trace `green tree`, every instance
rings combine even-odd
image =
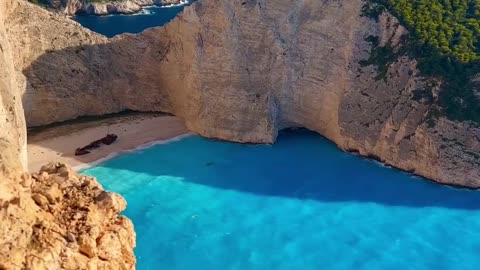
[[[480,0],[366,0],[364,14],[376,18],[384,9],[395,15],[410,32],[409,38],[404,47],[404,52],[417,59],[418,67],[424,76],[433,76],[443,79],[442,89],[440,93],[437,115],[444,115],[453,120],[471,120],[480,124],[480,99],[475,94],[472,78],[480,73]],[[382,58],[390,61],[376,61],[364,62],[368,64],[375,62],[383,73],[399,54]],[[372,55],[376,56],[380,50],[377,48],[372,51]],[[381,12],[371,12],[372,8]]]

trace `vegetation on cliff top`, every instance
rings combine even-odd
[[[475,95],[473,77],[480,72],[480,1],[476,0],[365,0],[364,14],[376,19],[385,9],[395,15],[411,33],[402,51],[418,60],[418,67],[424,76],[442,77],[443,83],[439,98],[439,108],[434,114],[446,116],[453,120],[470,120],[480,123],[480,98]],[[377,61],[380,70],[384,71],[389,67],[384,67],[392,62]],[[399,53],[382,58],[398,57]],[[368,61],[372,63],[372,58]]]
[[[388,2],[396,14],[400,15],[403,21],[409,28],[413,29],[416,36],[421,44],[429,44],[442,55],[446,56],[450,56],[462,62],[469,62],[479,60],[480,56],[479,42],[480,36],[480,1],[473,0],[388,0]]]

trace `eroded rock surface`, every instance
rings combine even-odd
[[[11,44],[10,44],[4,23],[7,6],[3,0],[0,4],[0,128],[0,170],[3,166],[3,170],[10,169],[16,171],[22,171],[26,166],[27,162],[26,157],[26,131],[24,115],[22,107],[22,93],[17,83],[16,77],[19,72],[15,70]]]
[[[22,71],[28,76],[28,94],[23,100],[29,104],[26,116],[29,125],[37,126],[85,115],[94,115],[125,110],[156,111],[170,112],[183,118],[190,129],[204,136],[240,142],[273,143],[280,129],[292,127],[304,127],[318,132],[336,143],[340,148],[374,158],[396,167],[444,183],[480,188],[480,137],[478,125],[470,122],[456,122],[443,118],[431,120],[428,116],[438,95],[439,87],[433,87],[436,78],[422,78],[416,67],[416,61],[402,56],[385,71],[380,70],[374,65],[359,64],[372,56],[372,45],[366,37],[377,37],[382,45],[400,46],[401,37],[407,32],[394,17],[384,13],[378,21],[361,16],[362,1],[268,0],[229,1],[202,0],[189,7],[173,21],[162,28],[154,28],[137,35],[124,35],[98,43],[94,34],[89,33],[92,42],[85,44],[72,36],[70,43],[77,42],[77,46],[45,53]]]
[[[135,258],[132,251],[135,246],[135,235],[131,221],[118,214],[126,208],[126,201],[117,194],[103,191],[102,187],[94,178],[78,175],[66,166],[62,164],[49,164],[33,175],[21,174],[16,176],[10,175],[10,189],[8,194],[3,190],[0,200],[0,269],[135,269]]]
[[[135,269],[135,258],[132,251],[135,246],[135,236],[132,223],[126,218],[118,215],[127,206],[125,201],[117,194],[105,192],[94,178],[78,175],[62,164],[53,164],[46,166],[38,173],[32,175],[24,173],[26,162],[26,135],[21,98],[25,84],[24,76],[13,68],[34,60],[43,51],[43,44],[50,46],[58,46],[59,40],[39,41],[50,34],[38,32],[34,22],[25,25],[25,32],[32,31],[32,36],[10,36],[7,30],[12,30],[11,23],[27,20],[32,13],[26,10],[12,17],[10,12],[18,3],[12,0],[0,1],[0,192],[0,269]],[[74,29],[78,26],[70,26],[63,30]]]
[[[422,78],[416,67],[416,60],[401,57],[384,72],[373,65],[360,65],[361,61],[371,58],[372,47],[365,37],[376,36],[382,44],[390,43],[397,47],[405,31],[393,17],[386,14],[377,21],[360,16],[363,1],[295,0],[202,0],[188,8],[176,19],[165,27],[150,29],[139,35],[124,35],[109,40],[58,14],[53,14],[24,1],[0,0],[0,115],[0,148],[0,269],[133,269],[134,232],[130,222],[117,214],[125,207],[125,201],[117,195],[105,192],[94,179],[77,175],[61,164],[52,164],[33,176],[22,173],[25,162],[25,127],[21,103],[22,98],[28,125],[35,126],[66,120],[85,115],[96,115],[121,111],[126,109],[170,112],[182,117],[190,129],[204,136],[240,142],[273,143],[280,129],[292,127],[303,127],[317,131],[336,143],[340,148],[374,158],[399,168],[445,183],[480,188],[480,130],[477,124],[469,122],[457,122],[442,118],[432,121],[427,117],[440,89],[431,86],[436,78]]]

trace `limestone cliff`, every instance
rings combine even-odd
[[[51,96],[39,95],[39,92],[35,91],[28,86],[26,78],[23,72],[32,62],[43,60],[38,58],[46,53],[51,53],[73,47],[95,44],[102,44],[107,42],[106,38],[85,29],[79,24],[74,22],[62,15],[49,12],[35,5],[19,0],[10,0],[5,2],[6,9],[4,14],[5,18],[7,34],[12,46],[12,53],[14,64],[16,71],[16,76],[19,91],[19,95],[23,97],[24,110],[26,115],[30,115],[33,113],[32,108],[39,108],[35,104],[31,104],[30,100],[41,101],[36,98],[54,101],[61,103],[63,99],[67,100],[67,97],[58,95],[53,92]],[[58,67],[62,66],[66,68],[62,72],[66,78],[72,76],[74,78],[75,66],[71,64],[70,59],[76,56],[61,59],[61,63],[45,62],[44,64]],[[56,80],[60,74],[55,74],[53,70],[47,74],[39,75],[45,79],[52,79]],[[96,65],[95,60],[102,61],[102,55],[91,55],[92,65]],[[101,106],[102,101],[95,102],[93,99],[94,106]],[[62,81],[58,81],[58,85],[62,85]],[[46,106],[42,105],[41,108],[46,109]],[[62,106],[58,104],[53,106],[58,107]],[[71,116],[66,116],[66,120]],[[36,97],[29,97],[32,95]]]
[[[126,201],[117,194],[103,191],[101,186],[94,178],[78,175],[62,164],[50,164],[34,174],[9,175],[0,182],[2,186],[0,200],[0,269],[127,269],[135,269],[135,258],[132,251],[135,246],[135,235],[131,221],[125,217],[118,214],[126,208]]]
[[[11,53],[12,49],[8,39],[4,24],[6,9],[6,2],[0,3],[0,127],[2,127],[0,130],[0,166],[4,167],[0,171],[9,168],[15,171],[22,171],[26,166],[26,132],[24,116],[22,108],[21,93],[19,90],[16,79],[16,74]]]
[[[204,136],[240,142],[273,143],[280,129],[292,127],[303,127],[317,131],[336,143],[340,148],[374,158],[401,169],[444,183],[472,187],[480,187],[480,130],[477,124],[470,122],[455,122],[441,117],[431,123],[427,117],[438,95],[438,87],[431,87],[436,78],[422,78],[417,69],[415,60],[404,57],[398,59],[378,78],[382,72],[373,65],[359,64],[371,56],[372,47],[367,38],[374,35],[383,43],[396,44],[406,32],[392,16],[385,14],[377,21],[361,16],[362,1],[304,0],[261,0],[227,1],[202,0],[187,8],[178,18],[165,27],[151,29],[137,35],[122,35],[108,41],[85,30],[78,29],[78,36],[64,30],[76,24],[65,19],[35,26],[38,32],[47,33],[53,26],[56,30],[56,39],[67,38],[71,47],[53,51],[48,46],[50,37],[40,38],[44,53],[29,66],[16,65],[28,78],[27,93],[24,98],[28,126],[37,126],[85,115],[93,115],[116,112],[126,109],[145,111],[160,111],[173,113],[183,118],[190,129]],[[36,36],[32,28],[22,32],[18,28],[9,26],[12,35]],[[38,16],[49,16],[39,12]]]
[[[14,67],[35,59],[35,54],[42,50],[42,43],[33,44],[35,39],[29,40],[22,36],[10,36],[8,32],[12,22],[17,23],[32,14],[25,10],[13,17],[8,16],[17,3],[13,0],[0,1],[0,181],[0,269],[135,269],[135,258],[132,251],[135,246],[135,236],[132,223],[126,218],[118,215],[127,205],[119,195],[103,191],[101,186],[92,178],[76,174],[63,164],[52,164],[43,168],[41,172],[33,174],[23,173],[26,161],[25,148],[25,125],[21,100],[25,78],[15,71]],[[49,35],[36,31],[33,23],[29,25],[39,40]],[[56,46],[54,41],[50,39],[49,46]],[[26,8],[32,5],[23,3]]]

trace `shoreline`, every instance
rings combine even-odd
[[[183,0],[177,4],[169,4],[165,5],[152,3],[154,4],[147,3],[149,4],[136,3],[140,9],[136,10],[130,10],[126,11],[118,10],[112,12],[102,13],[89,13],[85,11],[82,11],[83,7],[79,9],[72,14],[66,14],[67,17],[72,18],[76,16],[97,17],[104,17],[118,15],[130,16],[139,15],[149,15],[144,11],[149,8],[172,8],[185,6],[191,4],[192,2],[187,0]],[[88,4],[91,5],[96,5],[94,4]],[[108,2],[111,3],[113,2]]]
[[[28,159],[28,171],[33,172],[38,171],[42,166],[50,162],[59,162],[68,164],[76,171],[82,170],[99,164],[118,155],[147,148],[154,145],[166,143],[192,135],[193,133],[187,130],[182,120],[174,116],[139,114],[138,115],[116,116],[106,119],[98,120],[94,120],[84,123],[70,123],[55,127],[50,127],[29,136],[27,145]],[[111,145],[101,145],[100,148],[92,150],[89,154],[81,156],[75,156],[75,149],[86,145],[92,141],[97,140],[106,135],[108,133],[112,133],[116,134],[120,137]]]
[[[102,163],[121,155],[131,153],[142,150],[158,145],[166,144],[196,135],[193,132],[183,134],[167,139],[163,140],[159,140],[143,144],[131,149],[127,149],[112,153],[108,154],[106,157],[87,163],[79,165],[71,168],[75,171],[79,172],[96,166]]]

